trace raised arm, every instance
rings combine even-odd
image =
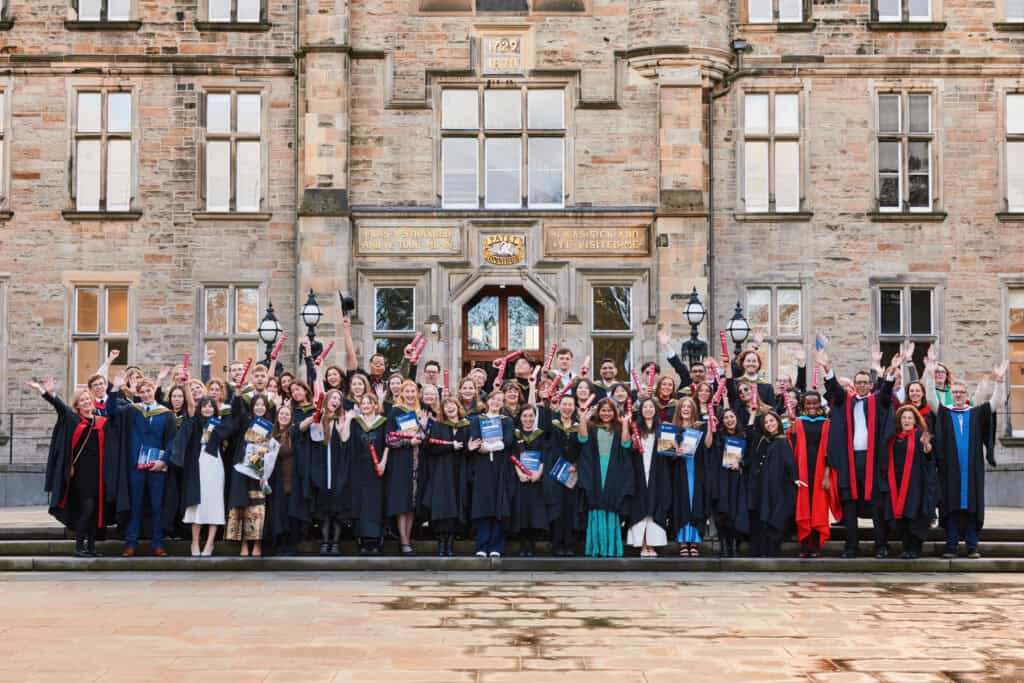
[[[108,354],[103,364],[96,370],[94,374],[100,375],[107,377],[111,366],[119,356],[120,352],[116,349],[112,349]]]
[[[924,376],[925,396],[928,405],[931,411],[938,416],[939,408],[939,402],[936,394],[935,379],[934,374],[936,363],[933,350],[929,349],[928,355],[925,359],[925,372]]]
[[[356,353],[351,331],[351,321],[349,315],[344,315],[342,319],[342,327],[343,339],[345,346],[345,368],[348,372],[352,372],[358,368],[358,359]]]
[[[1004,360],[1000,365],[993,368],[994,382],[994,388],[989,403],[994,413],[999,407],[1003,403],[1005,387],[1005,374],[1008,367],[1008,361]]]
[[[74,411],[61,400],[56,394],[56,381],[54,377],[50,375],[45,375],[41,383],[31,381],[25,382],[26,387],[38,392],[42,398],[52,405],[58,415],[73,415]]]

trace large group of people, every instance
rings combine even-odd
[[[516,352],[456,379],[434,359],[420,365],[421,339],[409,344],[399,369],[389,371],[384,355],[373,355],[362,370],[344,318],[344,365],[331,365],[326,353],[315,357],[305,340],[303,373],[275,373],[250,358],[229,363],[227,380],[211,379],[209,353],[196,379],[186,362],[151,378],[133,366],[108,377],[115,351],[79,391],[62,400],[52,377],[29,383],[57,412],[45,477],[51,513],[76,532],[75,556],[96,557],[96,536],[115,523],[123,530],[125,557],[137,555],[140,537],[149,536],[153,555],[166,556],[165,537],[191,538],[192,556],[212,556],[218,537],[238,543],[242,556],[294,555],[301,543],[315,538],[321,555],[338,555],[343,536],[356,539],[359,554],[380,554],[385,538],[396,537],[401,555],[414,555],[416,539],[436,537],[438,555],[453,556],[457,538],[475,538],[475,556],[501,557],[507,537],[517,539],[520,556],[533,556],[545,537],[556,556],[620,557],[629,550],[650,558],[677,547],[680,557],[697,557],[715,537],[721,556],[776,557],[794,532],[801,557],[817,557],[835,525],[845,526],[844,558],[858,556],[858,519],[872,520],[875,556],[889,557],[889,535],[900,538],[903,558],[917,558],[930,528],[939,523],[947,530],[945,556],[954,557],[962,540],[969,558],[979,557],[979,533],[984,525],[984,461],[994,462],[994,412],[1003,392],[1004,362],[982,380],[973,396],[930,348],[919,380],[907,347],[882,368],[876,351],[874,367],[838,378],[824,345],[816,345],[809,387],[804,354],[798,354],[796,377],[764,381],[757,338],[739,353],[686,362],[673,352],[666,332],[657,339],[671,372],[653,360],[622,377],[614,359],[599,359],[597,377],[591,377],[589,357],[577,366],[571,349],[552,346],[542,359]]]

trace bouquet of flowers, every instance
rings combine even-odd
[[[245,433],[245,448],[242,461],[234,465],[235,471],[247,477],[260,481],[265,495],[271,493],[270,486],[266,483],[273,471],[279,448],[279,443],[274,439],[269,437],[272,426],[266,421],[260,418],[256,418]]]

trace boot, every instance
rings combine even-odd
[[[96,538],[95,533],[91,533],[87,536],[86,543],[86,551],[89,557],[101,557],[101,554],[96,551]]]
[[[90,557],[86,549],[84,534],[76,534],[74,557],[81,558]]]

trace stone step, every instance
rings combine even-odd
[[[0,540],[0,557],[22,557],[71,556],[74,549],[74,541],[69,539]],[[980,548],[986,558],[1024,558],[1024,542],[985,541]],[[189,541],[174,540],[165,542],[165,548],[172,557],[190,557],[190,545]],[[105,556],[119,557],[124,547],[121,540],[98,541],[97,550]],[[240,545],[234,542],[218,541],[215,547],[215,557],[238,557]],[[413,542],[419,557],[435,557],[438,545],[433,541]],[[823,548],[822,557],[838,558],[845,546],[840,541],[828,541]],[[939,557],[944,550],[945,543],[929,541],[923,546],[923,557]],[[319,557],[319,543],[303,542],[297,549],[300,557]],[[465,539],[456,543],[456,556],[468,558],[474,556],[474,543]],[[340,557],[361,557],[354,541],[348,540],[339,544]],[[386,541],[380,556],[401,558],[397,542]],[[718,543],[706,542],[700,546],[702,556],[718,559]],[[800,550],[799,543],[783,543],[782,557],[798,557]],[[859,544],[860,557],[874,557],[873,542],[862,540]],[[673,543],[658,551],[663,558],[678,557],[678,545]],[[513,540],[506,543],[506,556],[518,558],[520,544]],[[536,553],[538,557],[552,557],[549,543],[537,542]],[[902,551],[901,542],[893,541],[890,545],[890,552],[895,559]],[[636,549],[626,548],[626,556],[637,556]],[[577,559],[582,559],[584,547],[577,546]],[[746,555],[749,549],[745,543],[741,548],[741,554]],[[144,542],[141,547],[143,552],[148,553],[149,544]],[[961,555],[965,551],[961,543]]]
[[[175,557],[98,558],[86,559],[66,557],[26,556],[22,557],[0,557],[0,572],[129,571],[133,572],[286,571],[312,572],[329,571],[408,571],[601,572],[706,572],[885,573],[951,572],[956,573],[1024,573],[1024,559],[983,558],[978,560],[927,558],[912,560],[861,558],[849,560],[833,558],[804,559],[794,558],[763,559],[673,558],[564,558],[542,557],[533,558],[417,557],[318,557],[266,558],[215,557],[207,558]]]

